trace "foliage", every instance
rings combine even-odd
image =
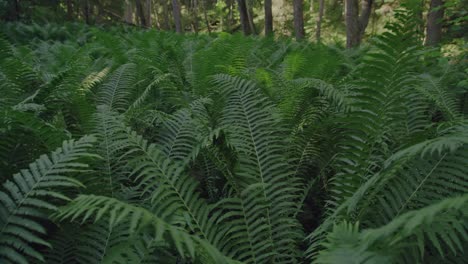
[[[462,263],[466,256],[468,212],[468,124],[466,120],[466,72],[461,57],[447,57],[423,47],[410,11],[400,10],[385,32],[372,40],[368,47],[350,53],[334,46],[222,34],[216,37],[191,35],[184,36],[150,30],[140,31],[126,27],[100,28],[77,24],[72,26],[8,24],[0,26],[0,176],[3,183],[0,195],[0,258],[2,263],[345,263]]]

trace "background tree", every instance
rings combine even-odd
[[[303,0],[294,0],[293,3],[294,26],[294,30],[295,36],[297,40],[303,39],[305,36],[304,22],[303,7]]]
[[[359,14],[358,0],[345,0],[346,9],[345,17],[346,27],[346,47],[351,48],[359,45],[364,35],[366,28],[368,24],[372,7],[373,0],[361,0],[361,14]]]
[[[249,16],[247,7],[246,0],[237,0],[238,4],[239,13],[240,17],[240,21],[241,25],[244,35],[248,35],[252,34],[252,32],[249,20]]]
[[[172,0],[172,4],[173,12],[175,27],[177,33],[182,33],[183,31],[182,21],[181,14],[181,8],[178,0]]]
[[[439,44],[442,38],[442,27],[443,23],[442,22],[444,15],[444,5],[443,0],[431,0],[430,7],[429,11],[427,15],[426,38],[425,45],[430,46],[434,46]]]
[[[322,20],[323,18],[325,1],[323,0],[319,0],[319,9],[317,18],[316,33],[316,41],[319,42],[321,41],[321,36]],[[312,3],[311,6],[313,6]]]
[[[265,0],[264,4],[265,20],[265,35],[267,36],[272,34],[273,32],[273,23],[272,4],[272,0]]]

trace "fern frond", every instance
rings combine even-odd
[[[357,226],[345,222],[335,226],[324,244],[325,250],[321,251],[317,259],[317,263],[335,263],[352,261],[358,263],[405,263],[408,255],[413,259],[423,259],[427,245],[433,246],[442,257],[447,254],[446,248],[455,253],[463,251],[468,233],[467,219],[468,195],[458,197],[449,198],[418,210],[408,212],[394,219],[386,225],[376,229],[363,230],[360,234]]]
[[[213,263],[229,263],[233,262],[225,257],[213,247],[196,236],[190,235],[185,231],[168,223],[162,219],[156,216],[146,209],[128,204],[112,198],[100,196],[88,195],[80,195],[69,204],[61,209],[54,217],[61,220],[70,220],[81,219],[83,222],[89,219],[96,222],[105,217],[109,217],[109,226],[113,226],[126,221],[129,225],[128,229],[130,234],[134,233],[145,228],[150,228],[155,240],[160,241],[163,237],[168,236],[176,249],[183,256],[188,256],[194,258],[199,254],[201,250],[212,258]]]
[[[278,117],[274,113],[272,105],[259,95],[253,83],[239,78],[226,75],[218,75],[214,78],[222,90],[227,101],[220,126],[226,127],[228,142],[236,149],[239,164],[234,173],[234,179],[239,187],[236,191],[242,205],[237,207],[238,214],[243,216],[242,225],[247,225],[241,228],[262,237],[261,241],[267,243],[251,256],[253,261],[267,262],[272,261],[279,261],[283,263],[293,262],[298,255],[296,244],[301,235],[298,226],[297,220],[292,218],[295,212],[294,205],[299,197],[298,179],[289,173],[287,160],[284,155],[284,143],[281,138],[282,131]],[[246,205],[256,203],[261,207],[254,209]],[[241,195],[248,190],[254,194],[251,195]],[[251,223],[253,215],[257,221]]]
[[[55,200],[69,200],[58,188],[77,187],[82,185],[77,181],[64,175],[66,174],[79,171],[87,167],[84,163],[79,163],[80,158],[96,156],[87,152],[95,140],[93,136],[86,136],[78,140],[65,141],[60,149],[48,155],[43,155],[33,163],[29,165],[29,169],[25,169],[3,184],[3,189],[0,193],[1,200],[0,228],[1,237],[0,244],[0,257],[7,263],[27,263],[27,257],[43,260],[43,256],[35,249],[33,245],[50,246],[42,237],[47,231],[37,219],[47,219],[46,211],[53,211],[57,209]]]
[[[122,112],[126,110],[128,106],[128,100],[130,95],[132,91],[131,89],[134,85],[135,65],[130,63],[121,66],[117,69],[110,75],[108,80],[106,80],[100,89],[97,102],[100,105],[105,105],[112,109],[117,111]]]

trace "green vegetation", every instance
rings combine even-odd
[[[123,26],[91,26],[74,23],[23,24],[18,22],[1,24],[0,43],[0,258],[1,263],[325,263],[464,263],[468,257],[468,132],[467,112],[468,64],[463,51],[448,56],[437,49],[423,46],[421,31],[412,11],[400,9],[386,31],[358,49],[344,49],[338,46],[219,33],[215,36],[178,34]]]

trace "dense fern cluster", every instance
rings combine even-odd
[[[74,24],[64,26],[9,24],[2,25],[0,45],[0,177],[3,183],[0,192],[0,263],[462,263],[467,259],[468,231],[468,126],[466,119],[466,58],[445,58],[421,46],[409,11],[401,10],[386,32],[358,51],[346,51],[336,47],[223,34],[216,36],[181,36],[157,31],[139,31],[127,28],[95,28]]]

